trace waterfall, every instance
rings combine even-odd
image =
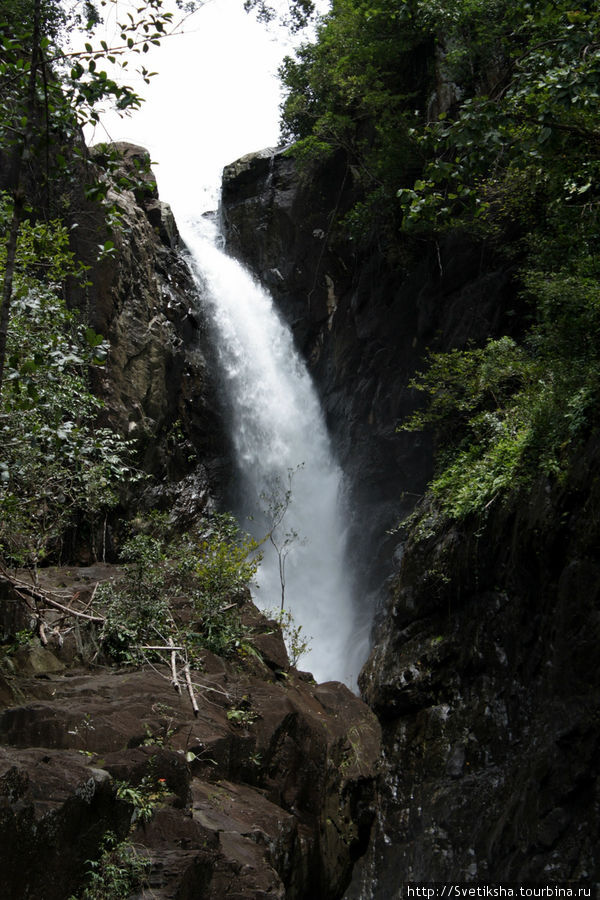
[[[277,612],[281,603],[280,560],[285,563],[285,605],[304,639],[310,638],[310,649],[298,665],[312,672],[318,681],[341,680],[353,688],[367,648],[356,645],[354,605],[346,547],[342,472],[333,454],[317,394],[304,363],[294,347],[291,331],[278,315],[270,296],[239,263],[220,250],[217,228],[203,217],[181,222],[181,231],[190,255],[191,266],[207,304],[226,402],[239,483],[238,517],[243,528],[262,538],[270,528],[274,504],[285,499],[285,490],[290,487],[290,501],[277,534],[278,553],[268,541],[263,545],[264,555],[258,574],[254,600],[260,608]]]

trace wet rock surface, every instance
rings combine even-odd
[[[384,738],[380,815],[369,854],[347,898],[396,896],[402,881],[445,881],[595,884],[599,869],[600,680],[596,663],[600,628],[600,559],[598,555],[597,486],[598,440],[592,438],[567,484],[551,486],[543,481],[529,504],[513,503],[495,510],[485,519],[460,528],[445,526],[432,515],[430,536],[410,542],[391,588],[388,613],[377,632],[374,650],[361,676],[363,695],[381,719]]]
[[[373,816],[374,784],[380,749],[379,724],[367,707],[341,683],[319,685],[290,667],[280,633],[249,603],[243,613],[252,626],[257,646],[265,645],[265,663],[252,654],[246,660],[226,661],[206,651],[192,677],[199,709],[195,717],[188,694],[174,692],[167,665],[139,668],[86,667],[68,648],[12,648],[3,654],[0,723],[0,828],[5,896],[64,900],[80,889],[89,860],[98,858],[103,837],[108,830],[122,839],[128,837],[151,862],[148,887],[138,896],[168,898],[341,898],[355,861],[365,849]],[[158,793],[150,820],[131,825],[133,806],[116,790],[120,783],[143,792],[149,784]],[[46,662],[33,671],[30,660],[43,649]],[[14,615],[5,585],[6,622]],[[62,581],[68,573],[53,569],[52,579]],[[90,581],[99,574],[95,567],[89,574]],[[94,644],[91,632],[86,647]]]

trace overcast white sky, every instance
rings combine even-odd
[[[268,28],[243,11],[242,0],[211,0],[188,21],[185,34],[171,37],[140,59],[149,70],[159,71],[149,86],[142,83],[139,90],[147,99],[141,110],[124,120],[110,114],[104,117],[105,129],[97,128],[91,142],[109,139],[126,140],[147,146],[154,161],[161,199],[171,203],[179,216],[215,207],[217,186],[223,166],[248,152],[277,144],[280,94],[276,71],[283,56],[291,51],[291,39],[282,29]]]

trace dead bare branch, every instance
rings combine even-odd
[[[186,662],[184,668],[184,672],[186,684],[194,712],[196,718],[199,714],[199,710],[194,691],[191,679],[189,663]]]
[[[17,594],[27,603],[27,598],[31,598],[38,604],[42,605],[46,604],[60,610],[68,615],[103,624],[106,617],[92,615],[76,610],[54,599],[50,594],[39,587],[33,587],[15,576],[10,575],[5,569],[0,568],[0,581],[10,584]]]
[[[172,678],[173,687],[179,695],[181,693],[181,689],[178,678],[176,666],[176,657],[177,649],[181,648],[175,648],[172,638],[169,638],[168,642],[170,649],[170,658]]]

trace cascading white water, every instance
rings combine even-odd
[[[259,521],[269,501],[264,499],[277,483],[283,491],[288,485],[288,473],[292,473],[290,504],[279,532],[298,534],[288,546],[289,553],[285,562],[285,604],[305,637],[311,637],[311,649],[300,661],[301,667],[312,671],[317,681],[342,680],[354,689],[365,648],[355,646],[352,587],[345,547],[345,519],[342,500],[342,473],[333,455],[317,394],[304,364],[295,349],[290,329],[279,318],[271,298],[242,266],[219,249],[217,228],[204,218],[181,222],[181,230],[191,256],[192,267],[207,299],[220,366],[230,410],[232,438],[244,501],[240,513]],[[278,553],[266,542],[254,599],[264,609],[278,610],[282,599]]]

